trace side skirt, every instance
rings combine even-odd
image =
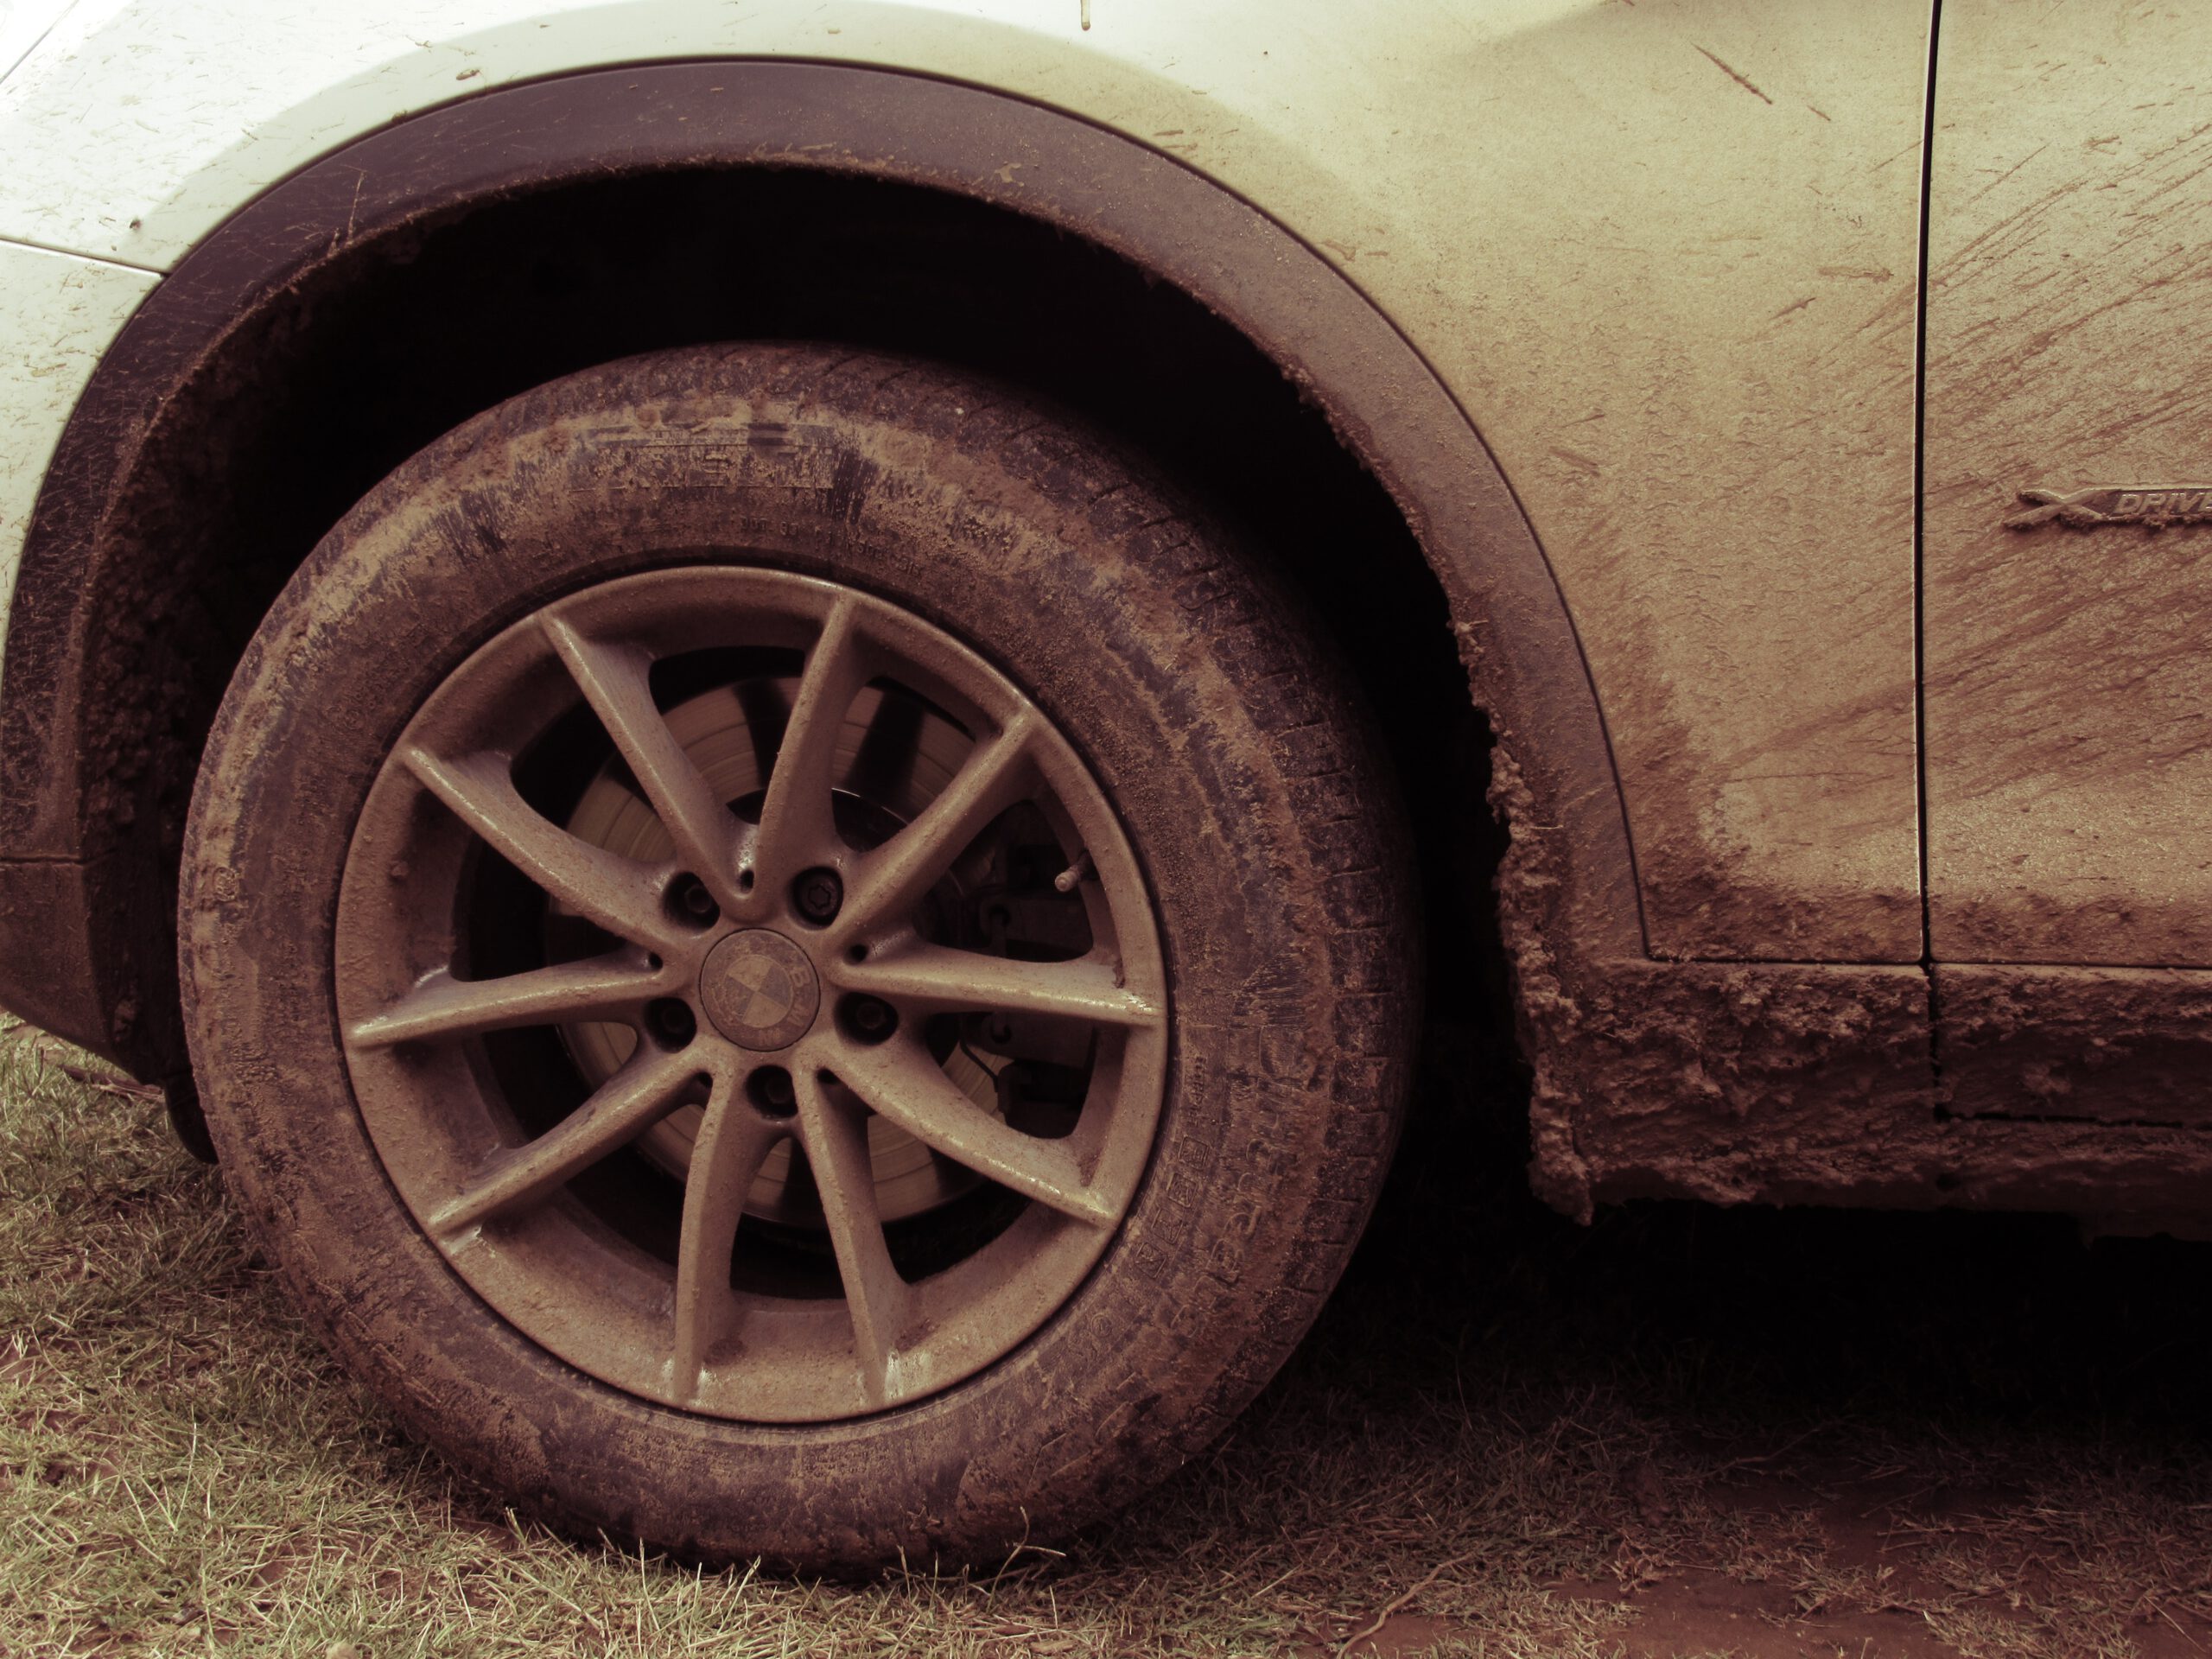
[[[1928,982],[1919,967],[1618,962],[1586,964],[1545,995],[1522,998],[1537,1077],[1533,1111],[1537,1190],[1560,1209],[1586,1217],[1593,1203],[1667,1196],[1717,1202],[2059,1211],[2099,1230],[2212,1236],[2212,971],[1977,965],[1936,969],[1937,1026],[1929,1042]]]

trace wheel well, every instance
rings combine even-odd
[[[88,676],[77,726],[85,770],[117,767],[132,845],[159,864],[137,883],[161,935],[124,948],[150,994],[155,964],[168,960],[182,818],[213,705],[270,602],[326,531],[382,475],[438,435],[513,394],[580,368],[642,352],[741,338],[807,339],[919,354],[1015,382],[1079,413],[1143,453],[1236,527],[1306,595],[1309,611],[1346,652],[1379,715],[1413,815],[1431,894],[1474,926],[1480,963],[1440,950],[1439,969],[1497,982],[1489,877],[1503,842],[1481,804],[1489,746],[1450,632],[1446,597],[1397,506],[1268,357],[1224,320],[1118,255],[1033,218],[936,189],[868,177],[757,168],[701,168],[563,184],[448,211],[346,251],[223,339],[146,440],[122,512],[149,552],[143,590],[106,603],[108,645],[132,655],[133,672]],[[115,1050],[143,1076],[172,1074],[183,1061],[166,1006],[115,1032]]]

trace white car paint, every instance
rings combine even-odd
[[[4,80],[72,6],[73,0],[0,0],[0,80]]]
[[[1618,755],[1655,948],[1663,955],[1912,961],[1919,951],[1911,619],[1913,299],[1928,0],[1872,0],[1849,8],[1747,0],[1467,0],[1353,9],[1324,0],[646,0],[588,6],[547,0],[385,0],[335,8],[277,0],[78,0],[0,90],[0,238],[108,262],[84,278],[110,298],[77,340],[123,321],[118,265],[166,271],[241,204],[307,162],[398,118],[510,82],[628,60],[787,57],[880,67],[975,83],[1070,111],[1174,156],[1258,205],[1328,257],[1405,331],[1472,415],[1529,510],[1580,628]],[[0,379],[0,426],[35,458],[67,416],[48,384]],[[9,294],[7,328],[35,337],[49,314]],[[15,568],[21,518],[0,522],[0,566]]]
[[[142,270],[0,242],[0,591],[12,593],[29,514],[62,429],[107,346],[158,279]],[[0,646],[4,646],[6,615],[0,610]]]

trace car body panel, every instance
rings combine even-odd
[[[0,242],[0,587],[12,592],[29,519],[62,429],[111,342],[158,279],[150,273],[98,260]],[[5,612],[0,612],[0,640],[4,640]]]
[[[2198,6],[2073,0],[2029,10],[1993,0],[1951,0],[1943,10],[1933,154],[1928,317],[1925,596],[1929,904],[1934,950],[1939,960],[2166,966],[2212,964],[2212,689],[2203,626],[2212,596],[2212,392],[2197,367],[2212,316],[2212,214],[2201,185],[2212,159],[2212,99],[2201,73],[2207,21]],[[2115,521],[2118,497],[2093,497],[2069,514],[2063,499],[2108,485],[2144,499],[2172,493],[2173,523]]]
[[[690,3],[567,8],[506,0],[322,11],[264,0],[160,7],[81,0],[0,92],[0,235],[163,270],[274,181],[362,132],[486,88],[624,60],[765,56],[830,60],[963,80],[1065,111],[1160,150],[1253,202],[1330,261],[1396,324],[1469,411],[1525,507],[1561,587],[1605,712],[1641,874],[1641,926],[1659,957],[1914,961],[1920,952],[1910,634],[1913,289],[1926,22],[1924,0],[1887,0],[1852,12],[1734,0],[1662,0],[1635,8],[1568,0],[1402,9],[1383,26],[1346,30],[1340,9],[1314,3],[1187,8],[1166,3],[761,5],[740,14]]]
[[[0,0],[0,82],[4,80],[71,8],[75,0]]]

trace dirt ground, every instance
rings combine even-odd
[[[1617,1619],[1608,1632],[1627,1659],[1679,1659],[1723,1653],[1748,1659],[1942,1658],[1995,1651],[2100,1652],[2127,1646],[2150,1659],[2212,1653],[2212,1605],[2160,1605],[2150,1584],[2164,1563],[2139,1578],[2125,1546],[2096,1570],[2110,1604],[2085,1585],[2064,1597],[2086,1624],[2117,1624],[2102,1637],[2054,1621],[2035,1599],[2050,1595],[2057,1580],[2034,1546],[2050,1545],[2075,1553],[2025,1487],[1953,1487],[1910,1470],[1812,1457],[1792,1460],[1788,1478],[1751,1473],[1712,1481],[1697,1495],[1712,1510],[1793,1538],[1838,1584],[1824,1594],[1777,1578],[1740,1577],[1688,1559],[1624,1583],[1567,1577],[1548,1586],[1551,1593]],[[1480,1641],[1480,1632],[1443,1618],[1396,1612],[1347,1650],[1362,1655],[1426,1654]],[[2129,1540],[2133,1548],[2155,1553],[2166,1540]],[[1341,1651],[1309,1644],[1307,1654]]]
[[[1601,1566],[1541,1578],[1545,1599],[1579,1618],[1532,1628],[1530,1652],[1614,1652],[1628,1659],[1763,1659],[2212,1654],[2212,1243],[2087,1237],[2060,1217],[1742,1211],[1656,1204],[1612,1210],[1577,1230],[1467,1172],[1501,1166],[1510,1126],[1465,1105],[1415,1122],[1382,1213],[1323,1331],[1345,1344],[1357,1321],[1379,1370],[1395,1346],[1405,1366],[1377,1395],[1441,1390],[1440,1344],[1451,1328],[1454,1396],[1523,1425],[1540,1443],[1534,1462],[1562,1459],[1611,1484],[1611,1503],[1586,1491],[1579,1523],[1611,1530]],[[1378,1608],[1381,1627],[1348,1644],[1308,1641],[1306,1653],[1512,1652],[1482,1620],[1433,1611],[1440,1586],[1479,1565],[1480,1553]],[[1468,1097],[1433,1071],[1427,1102]],[[1300,1385],[1298,1366],[1267,1404]]]
[[[1510,1075],[1444,1033],[1381,1218],[1312,1338],[1225,1441],[1121,1521],[980,1572],[911,1567],[879,1585],[841,1586],[690,1572],[604,1541],[560,1540],[465,1485],[404,1440],[296,1326],[210,1175],[183,1160],[143,1101],[70,1082],[19,1033],[0,1040],[0,1656],[299,1654],[346,1659],[433,1654],[1137,1655],[1823,1656],[2095,1658],[2212,1653],[2212,1245],[2082,1238],[2060,1218],[1717,1211],[1659,1204],[1605,1212],[1586,1230],[1552,1217],[1520,1191]]]

